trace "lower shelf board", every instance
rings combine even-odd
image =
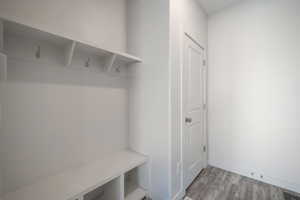
[[[138,188],[136,189],[130,193],[125,197],[125,200],[142,200],[146,195],[147,194],[146,191],[140,188]]]
[[[5,200],[60,200],[81,199],[76,197],[86,194],[116,178],[128,171],[147,162],[147,157],[129,150],[119,151],[104,158],[80,167],[70,169],[62,173],[44,179],[32,185],[25,186],[17,191],[3,195],[0,199]]]

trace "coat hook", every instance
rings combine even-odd
[[[41,49],[40,45],[38,45],[36,50],[35,55],[36,59],[40,59],[41,55]]]
[[[88,59],[85,63],[85,67],[89,67],[90,65],[90,58],[88,58]]]

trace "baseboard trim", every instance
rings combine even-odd
[[[288,190],[298,193],[300,193],[300,184],[296,183],[293,183],[289,181],[284,180],[280,180],[280,179],[264,175],[264,177],[262,178],[258,178],[254,176],[251,176],[251,170],[234,169],[230,168],[223,167],[219,165],[211,164],[210,165],[210,166],[222,169],[226,171],[227,171],[241,175],[249,178],[269,184],[282,188]]]

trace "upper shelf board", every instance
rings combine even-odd
[[[1,200],[55,200],[68,200],[75,199],[88,193],[103,185],[117,177],[122,175],[126,172],[147,162],[147,157],[137,153],[128,150],[112,154],[105,158],[96,162],[80,167],[71,169],[62,173],[58,175],[52,176],[45,179],[32,185],[26,186],[20,189],[15,192],[9,193],[3,196]]]
[[[134,56],[126,53],[115,51],[104,48],[102,48],[95,44],[88,42],[80,40],[76,40],[71,38],[66,38],[66,37],[47,32],[41,30],[17,23],[5,20],[0,19],[0,23],[3,23],[3,32],[2,36],[10,35],[14,35],[19,36],[25,38],[30,38],[39,41],[43,41],[48,42],[60,47],[65,48],[66,52],[65,53],[65,65],[70,65],[73,57],[74,51],[80,51],[96,55],[105,59],[109,59],[112,55],[116,55],[113,63],[110,63],[113,65],[117,63],[119,64],[126,65],[134,63],[139,63],[143,61],[139,58]],[[4,49],[5,52],[5,46]]]

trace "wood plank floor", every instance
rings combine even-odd
[[[283,190],[277,187],[257,181],[229,172],[217,168],[211,167],[206,168],[208,169],[204,169],[187,190],[187,197],[193,200],[284,200]]]

